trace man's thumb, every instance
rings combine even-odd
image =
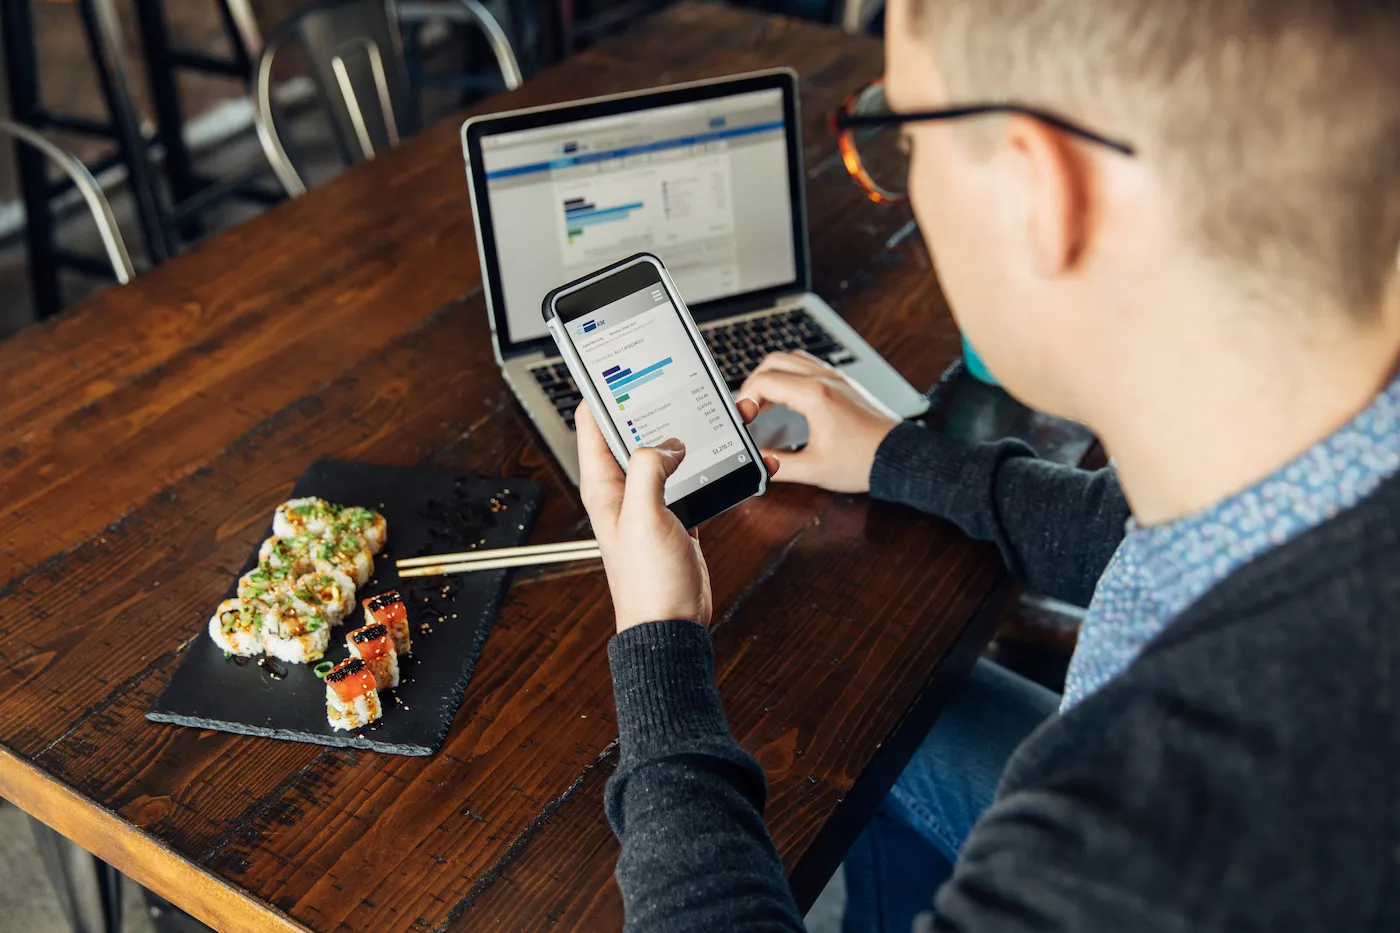
[[[679,466],[685,455],[684,443],[675,438],[670,438],[651,448],[640,448],[634,451],[628,463],[624,508],[627,502],[650,503],[662,503],[664,496],[664,486],[667,479]]]

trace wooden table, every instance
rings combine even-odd
[[[616,729],[605,651],[613,620],[599,571],[521,576],[509,592],[443,750],[433,758],[396,757],[149,724],[143,715],[299,473],[322,456],[538,477],[548,490],[535,541],[589,534],[574,490],[544,452],[493,365],[456,124],[449,121],[300,199],[274,209],[141,278],[0,346],[0,646],[0,794],[219,930],[418,930],[618,928],[622,909],[611,875],[617,849],[602,815],[601,791],[616,761]],[[719,682],[736,735],[763,763],[771,785],[768,819],[802,904],[811,901],[985,639],[1007,585],[997,555],[938,521],[862,498],[782,486],[707,526],[704,537],[715,593]],[[826,112],[882,66],[878,41],[732,9],[683,3],[489,103],[495,110],[789,63],[800,72],[816,287],[916,384],[931,385],[957,353],[957,338],[918,235],[892,243],[910,215],[869,204],[847,177],[825,128]]]

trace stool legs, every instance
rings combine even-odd
[[[75,933],[122,933],[122,900],[121,875],[111,867],[37,820],[30,818],[32,832],[47,874],[52,882],[71,930]]]
[[[36,311],[40,318],[56,313],[63,305],[58,279],[58,266],[55,255],[53,221],[50,211],[46,162],[44,155],[32,147],[16,142],[15,149],[20,185],[26,211],[26,242]],[[33,20],[29,3],[24,0],[6,0],[0,3],[0,36],[3,40],[11,118],[27,126],[40,126],[40,110]]]
[[[126,57],[123,53],[119,24],[110,0],[79,0],[78,10],[117,142],[129,174],[129,185],[136,204],[137,215],[150,261],[155,265],[165,261],[173,251],[170,233],[163,221],[138,115],[126,81]]]

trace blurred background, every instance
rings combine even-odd
[[[99,233],[92,206],[58,161],[60,154],[88,173],[108,202],[134,275],[288,196],[288,184],[269,162],[268,145],[258,135],[257,79],[260,67],[276,52],[269,71],[269,117],[304,186],[314,186],[365,155],[338,110],[337,91],[348,91],[364,109],[370,137],[376,136],[375,113],[387,81],[400,138],[493,94],[665,5],[655,0],[258,0],[2,0],[0,14],[4,61],[0,143],[0,339],[116,281],[110,248]],[[884,0],[759,0],[742,4],[862,31],[878,29]],[[388,20],[394,43],[381,42],[382,81],[373,73],[374,62],[345,56],[349,80],[339,87],[322,60],[345,35],[373,34]],[[28,129],[58,149],[46,154],[14,136]],[[398,141],[375,138],[375,149]]]

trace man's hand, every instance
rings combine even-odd
[[[645,622],[673,619],[692,620],[708,627],[712,610],[708,573],[696,534],[687,530],[664,503],[664,484],[686,455],[683,444],[673,437],[654,448],[641,448],[633,452],[626,475],[619,467],[585,402],[576,411],[581,495],[599,543],[614,604],[618,632]],[[743,399],[737,404],[746,424],[757,415],[758,404]],[[776,457],[764,456],[770,475],[779,469]]]
[[[805,417],[809,427],[809,443],[799,452],[782,454],[784,481],[807,483],[837,492],[852,493],[867,492],[875,454],[882,441],[900,421],[889,412],[876,406],[837,369],[801,350],[794,353],[774,353],[765,358],[740,388],[740,393],[765,407],[774,403],[782,404]],[[777,453],[765,450],[765,456]]]

